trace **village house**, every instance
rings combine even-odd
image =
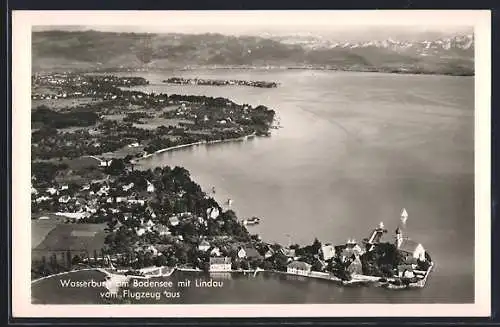
[[[175,226],[177,226],[179,223],[180,222],[178,217],[174,216],[173,216],[169,218],[169,221],[170,225]]]
[[[311,269],[311,265],[305,262],[299,261],[294,261],[287,265],[287,273],[293,274],[306,276],[310,273]]]
[[[157,224],[159,225],[155,225],[153,229],[155,231],[161,236],[165,235],[169,235],[171,233],[168,227],[162,224]]]
[[[146,209],[147,212],[153,220],[154,219],[157,217],[155,213],[151,207],[149,205]]]
[[[246,253],[245,249],[241,247],[241,249],[240,247],[237,253],[238,259],[239,257],[241,259],[246,258]]]
[[[53,199],[52,198],[48,196],[42,196],[37,198],[36,198],[35,202],[38,203],[40,203],[46,201]]]
[[[71,199],[72,198],[68,195],[63,195],[65,196],[61,196],[58,200],[59,203],[68,203]]]
[[[353,257],[357,257],[361,256],[364,252],[363,250],[357,243],[354,239],[349,239],[344,246],[339,246],[335,251],[339,250],[340,255],[339,256],[342,262],[344,262],[349,259]]]
[[[210,254],[212,256],[221,256],[221,252],[219,248],[217,247],[215,247],[211,249]]]
[[[271,257],[275,254],[275,251],[269,246],[268,246],[264,254],[264,258],[267,259]]]
[[[280,250],[282,254],[290,258],[295,258],[296,256],[295,251],[294,249],[286,248],[281,248],[281,250]]]
[[[327,261],[335,257],[336,254],[334,245],[328,244],[324,244],[320,249],[320,254],[322,258],[322,260]]]
[[[58,190],[57,189],[53,187],[48,187],[46,191],[51,195],[54,195],[58,193]]]
[[[404,264],[402,265],[398,265],[397,269],[398,273],[398,277],[413,278],[415,275],[413,266],[410,264]]]
[[[202,241],[201,241],[198,247],[198,250],[205,252],[209,250],[210,246],[210,243],[208,241],[204,240]]]
[[[138,228],[136,230],[136,234],[139,236],[141,236],[145,234],[147,230],[143,227]]]
[[[208,209],[207,210],[207,217],[211,219],[216,219],[219,215],[220,213],[218,208],[217,207],[213,207]]]
[[[122,186],[123,191],[128,191],[134,187],[134,183],[132,182],[127,185]]]
[[[253,259],[262,259],[262,257],[259,253],[255,248],[250,246],[245,246],[247,247],[240,247],[237,254],[240,259],[244,258]]]
[[[152,193],[155,191],[155,187],[154,186],[151,182],[147,181],[147,192]]]
[[[351,262],[347,268],[347,271],[352,274],[355,275],[361,275],[362,273],[362,264],[359,256],[355,256],[354,260]]]
[[[127,202],[133,204],[138,204],[142,206],[145,205],[145,200],[139,199],[128,199]]]
[[[217,272],[230,271],[231,269],[231,259],[228,257],[210,257],[209,264],[209,271],[213,272]]]
[[[151,245],[149,245],[146,249],[146,251],[152,253],[153,256],[157,256],[159,252],[155,246]]]
[[[150,219],[148,219],[144,225],[149,231],[153,226],[155,226],[155,223]]]

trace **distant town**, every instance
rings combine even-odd
[[[32,205],[33,233],[42,240],[32,251],[32,279],[63,272],[86,268],[101,268],[111,273],[139,278],[168,275],[177,269],[213,272],[251,272],[268,271],[326,279],[343,283],[374,282],[392,288],[414,286],[422,288],[434,264],[423,245],[407,238],[404,223],[399,226],[389,241],[383,239],[389,234],[382,223],[360,242],[350,239],[338,245],[316,239],[309,245],[267,243],[246,227],[267,217],[238,218],[231,208],[231,200],[221,205],[214,200],[215,186],[211,193],[204,192],[184,168],[167,166],[146,170],[138,169],[137,161],[160,152],[197,144],[244,140],[251,137],[271,136],[270,130],[279,126],[275,111],[262,105],[255,107],[245,104],[237,104],[228,99],[201,96],[156,94],[130,90],[131,86],[149,84],[144,78],[70,73],[33,75],[32,82]]]

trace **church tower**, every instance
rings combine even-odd
[[[403,233],[401,228],[399,227],[398,227],[395,232],[396,236],[395,235],[396,241],[396,247],[399,248],[403,242]]]

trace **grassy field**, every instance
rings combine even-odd
[[[51,219],[45,220],[32,220],[32,260],[36,260],[44,256],[48,257],[54,253],[58,254],[63,253],[69,250],[74,254],[86,252],[93,255],[94,250],[99,252],[104,247],[105,231],[106,224],[69,224],[61,223],[59,219]]]
[[[105,159],[122,158],[128,155],[130,155],[134,156],[143,152],[144,147],[143,146],[135,147],[130,147],[127,145],[115,151],[111,152],[104,153],[98,156],[101,158]]]
[[[104,119],[108,120],[117,121],[122,121],[125,116],[126,118],[126,114],[106,114],[108,115],[104,115]]]
[[[39,246],[49,233],[52,230],[59,224],[61,224],[64,219],[59,220],[59,217],[55,216],[53,219],[41,220],[31,220],[31,248],[33,249]],[[46,216],[50,217],[50,215],[38,215],[41,216]]]
[[[155,129],[161,126],[181,126],[178,124],[183,123],[192,123],[191,121],[183,119],[171,119],[161,118],[157,117],[159,118],[144,118],[140,120],[145,123],[141,124],[134,123],[134,127],[139,128],[151,130]]]
[[[69,169],[78,171],[79,170],[92,167],[96,168],[100,166],[100,162],[97,160],[93,158],[89,157],[80,157],[76,158],[63,160],[63,163],[67,164],[69,168]]]
[[[48,107],[54,110],[65,108],[70,108],[79,106],[83,106],[89,104],[95,104],[103,101],[102,99],[96,98],[84,97],[86,98],[74,98],[70,99],[66,98],[56,99],[42,99],[32,100],[32,109],[36,109],[38,107],[43,105]]]

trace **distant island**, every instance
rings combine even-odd
[[[228,80],[212,79],[190,78],[172,77],[162,81],[163,83],[183,85],[199,85],[222,86],[246,86],[262,88],[275,88],[279,85],[275,82],[257,81],[235,80]]]

